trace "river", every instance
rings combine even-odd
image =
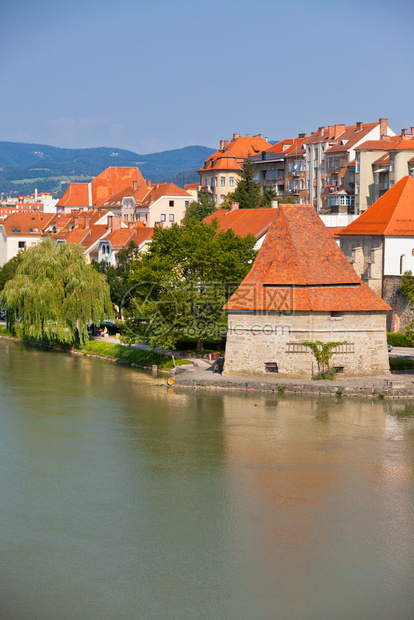
[[[0,620],[171,619],[328,620],[411,619],[414,615],[414,401],[381,401],[332,399],[166,388],[165,379],[124,367],[0,340]]]

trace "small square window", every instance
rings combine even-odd
[[[174,200],[170,200],[169,203],[169,207],[174,207]]]
[[[20,249],[24,249],[26,245],[26,242],[24,241],[19,241],[18,244],[18,248]]]
[[[169,220],[170,222],[174,222],[174,214],[170,213],[172,214],[169,214]]]
[[[166,214],[161,214],[161,222],[165,222],[166,220]]]
[[[221,187],[225,187],[225,178],[226,177],[222,176],[220,178],[220,185]]]

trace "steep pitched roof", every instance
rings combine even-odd
[[[360,279],[311,205],[280,205],[277,211],[277,215],[268,232],[265,240],[249,273],[224,308],[228,310],[250,311],[256,310],[324,312],[333,311],[386,311],[391,308],[382,300]]]
[[[92,180],[90,183],[71,183],[56,205],[58,207],[71,206],[69,207],[99,206],[110,197],[119,192],[124,188],[132,185],[135,180],[137,187],[145,185],[145,181],[140,171],[137,167],[109,167]]]
[[[364,142],[355,148],[356,151],[361,151],[378,150],[385,151],[389,150],[393,148],[394,143],[402,141],[400,136],[390,136],[385,140],[369,140]]]
[[[237,209],[230,211],[223,209],[219,209],[215,212],[204,219],[205,223],[210,223],[214,220],[218,220],[219,230],[223,231],[231,228],[235,234],[242,236],[253,234],[258,240],[266,233],[277,214],[277,209],[263,208],[257,209]]]
[[[414,178],[407,176],[401,179],[375,202],[355,220],[342,230],[341,235],[376,235],[399,236],[414,236]]]
[[[120,228],[110,233],[105,239],[111,241],[112,248],[118,250],[128,246],[133,240],[138,246],[145,241],[152,239],[154,229],[145,227],[142,223],[137,223],[131,228]]]

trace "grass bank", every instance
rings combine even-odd
[[[144,368],[151,367],[156,364],[160,370],[168,370],[173,368],[174,364],[171,357],[151,351],[146,351],[129,346],[98,341],[90,341],[82,345],[73,346],[61,344],[53,343],[45,339],[41,341],[20,338],[18,334],[11,333],[4,325],[0,325],[0,336],[11,337],[26,343],[49,348],[61,351],[65,351],[106,360],[113,361],[123,364]],[[175,363],[177,366],[191,363],[186,360],[176,359]]]

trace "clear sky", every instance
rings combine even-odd
[[[1,103],[0,140],[43,143],[64,147],[86,147],[103,146],[127,148],[142,154],[196,144],[218,148],[220,139],[230,139],[233,133],[261,133],[270,139],[280,139],[315,130],[318,126],[338,123],[373,122],[386,116],[394,132],[414,124],[414,41],[413,30],[414,2],[410,0],[295,0],[12,0],[0,0],[0,61]]]

